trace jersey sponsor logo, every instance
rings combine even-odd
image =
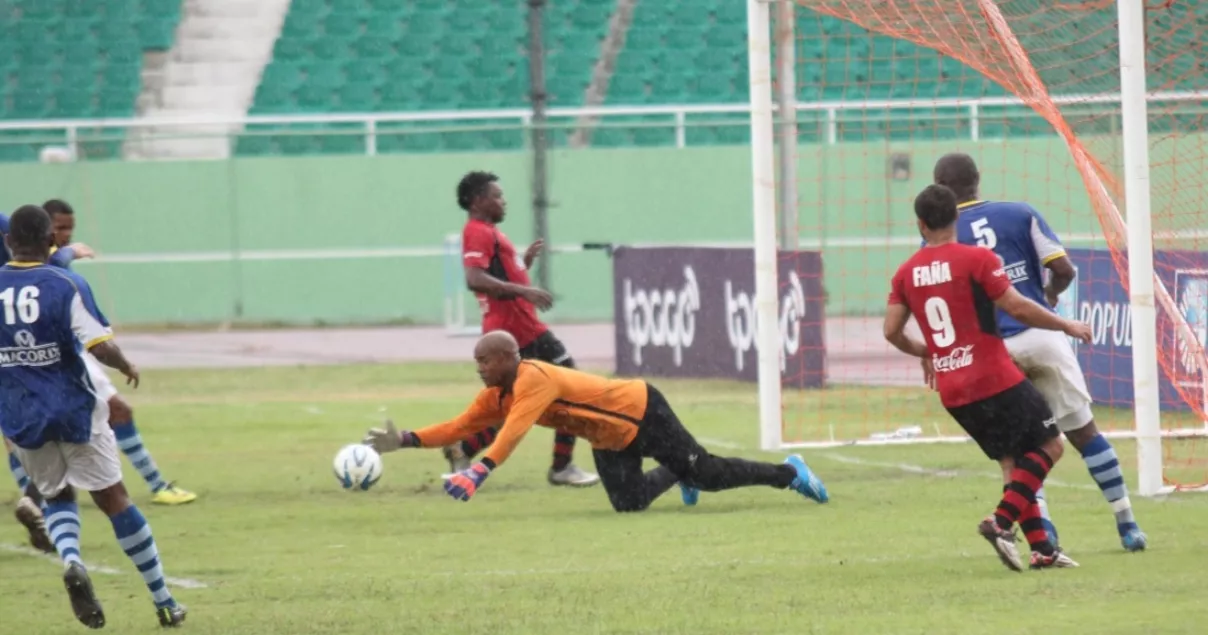
[[[691,266],[684,266],[684,284],[678,289],[667,288],[650,290],[634,287],[631,278],[623,279],[623,301],[625,316],[625,332],[632,349],[634,364],[642,365],[642,352],[647,346],[672,348],[675,367],[682,365],[684,349],[692,346],[695,334],[695,314],[700,308],[700,293],[695,272]]]
[[[481,258],[486,256],[483,252],[475,251],[468,251],[464,253],[463,257],[464,259]]]
[[[971,366],[974,360],[974,356],[972,351],[973,345],[954,347],[947,355],[941,357],[933,353],[932,360],[934,370],[938,373],[944,373],[956,371]]]
[[[34,335],[27,330],[17,330],[13,337],[16,346],[10,347],[0,347],[0,367],[8,368],[13,367],[38,367],[51,365],[61,361],[61,352],[57,343],[37,344]]]
[[[1013,285],[1017,285],[1026,282],[1030,279],[1026,261],[1018,261],[1008,264],[1004,264],[1003,269],[1009,280]]]
[[[943,261],[934,261],[928,265],[914,267],[912,275],[913,279],[913,285],[915,288],[951,282],[952,278],[949,262]]]
[[[753,295],[740,290],[736,294],[732,281],[727,279],[724,284],[727,337],[735,355],[735,365],[738,372],[743,370],[746,353],[757,346],[758,323]],[[787,358],[797,354],[801,345],[800,324],[806,314],[806,305],[803,287],[795,270],[789,270],[788,275],[788,286],[780,300],[778,325],[785,354],[780,357],[780,369],[783,374],[786,368]]]

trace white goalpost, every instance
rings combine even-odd
[[[1203,379],[1208,368],[1201,345],[1161,280],[1155,278],[1151,209],[1144,0],[1118,0],[1119,72],[1126,222],[1118,210],[1109,222],[1126,225],[1128,260],[1128,304],[1132,313],[1132,373],[1134,428],[1117,434],[1137,439],[1137,494],[1150,497],[1172,491],[1164,482],[1162,438],[1204,434],[1204,430],[1162,431],[1160,407],[1157,320],[1160,311],[1171,320]],[[777,13],[776,3],[794,0],[747,0],[752,200],[757,324],[773,325],[778,323],[778,224],[784,228],[783,215],[797,210],[785,210],[786,201],[795,200],[797,190],[785,194],[789,172],[777,169],[777,111],[773,97],[773,52],[778,49],[771,36],[771,16]],[[783,422],[780,328],[758,328],[758,393],[761,449],[767,450],[806,445],[818,447],[856,444],[856,440],[834,440],[830,442],[786,443]],[[1001,37],[1009,57],[1022,56],[1024,66],[1030,66],[1026,55],[992,0],[978,0],[988,21]],[[1097,201],[1116,207],[1081,147],[1070,145],[1070,152]],[[873,441],[878,444],[961,441],[965,438],[941,435]],[[1027,77],[1028,82],[1040,82],[1039,76]]]

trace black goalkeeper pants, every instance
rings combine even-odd
[[[677,483],[712,492],[754,485],[763,485],[784,489],[796,478],[796,471],[788,465],[750,461],[742,459],[715,456],[702,447],[684,427],[664,397],[656,388],[648,385],[648,401],[646,414],[639,424],[638,434],[628,447],[620,451],[593,450],[596,467],[613,508],[619,512],[641,511]],[[642,463],[644,458],[653,458],[660,466],[643,474]]]

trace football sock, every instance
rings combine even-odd
[[[573,454],[576,436],[559,432],[555,436],[552,469],[555,471],[560,471],[566,468],[571,462]]]
[[[492,444],[497,434],[497,428],[491,427],[477,433],[468,439],[461,441],[461,447],[463,452],[467,458],[473,458],[478,453]]]
[[[83,566],[79,549],[80,521],[78,506],[74,500],[70,502],[47,502],[45,508],[45,521],[48,533],[65,566],[69,566],[74,563]]]
[[[1005,488],[1004,495],[994,514],[1000,528],[1008,530],[1019,520],[1022,513],[1036,502],[1036,491],[1040,489],[1053,463],[1043,450],[1037,449],[1016,460],[1015,467],[1011,473],[1011,479]]]
[[[1041,521],[1046,531],[1050,536],[1050,540],[1054,542],[1059,539],[1057,529],[1051,519],[1044,488],[1042,487],[1036,491],[1036,505],[1039,511],[1041,517]]]
[[[112,428],[120,448],[147,483],[153,493],[165,488],[167,483],[163,480],[156,464],[143,444],[141,437],[133,421],[112,424]]]
[[[152,535],[151,528],[136,506],[132,505],[125,510],[110,518],[115,534],[122,549],[136,566],[153,598],[157,608],[170,607],[176,604],[166,585],[165,579],[156,544]]]
[[[1038,502],[1026,507],[1019,516],[1019,523],[1032,550],[1047,556],[1053,554],[1054,546],[1050,541],[1042,519]]]
[[[1095,481],[1113,510],[1116,518],[1118,531],[1121,536],[1138,528],[1132,510],[1128,492],[1116,452],[1109,442],[1101,435],[1096,435],[1090,442],[1080,449],[1082,457]]]
[[[29,478],[18,458],[15,452],[8,453],[8,461],[11,473],[19,488],[23,493],[29,484]]]

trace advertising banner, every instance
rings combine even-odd
[[[1089,346],[1072,340],[1094,401],[1105,405],[1131,407],[1134,395],[1132,381],[1132,317],[1128,295],[1114,266],[1109,251],[1071,248],[1067,253],[1078,271],[1076,281],[1063,295],[1057,309],[1065,317],[1078,319],[1091,324],[1093,337]],[[1155,270],[1173,296],[1176,305],[1203,346],[1208,344],[1208,253],[1158,250],[1155,254]],[[1159,337],[1168,340],[1159,343],[1163,348],[1172,347],[1179,352],[1173,380],[1197,390],[1201,383],[1200,373],[1171,328],[1159,329]],[[1161,408],[1172,410],[1188,410],[1189,406],[1179,396],[1169,375],[1159,370]]]
[[[755,319],[753,250],[736,248],[680,247],[640,248],[618,247],[613,254],[616,373],[627,376],[699,378],[718,378],[753,381],[757,379],[756,329],[761,327]],[[780,298],[778,324],[784,345],[781,354],[782,384],[799,388],[823,386],[825,372],[825,348],[823,340],[824,300],[822,286],[822,261],[820,252],[780,252],[778,261]]]

